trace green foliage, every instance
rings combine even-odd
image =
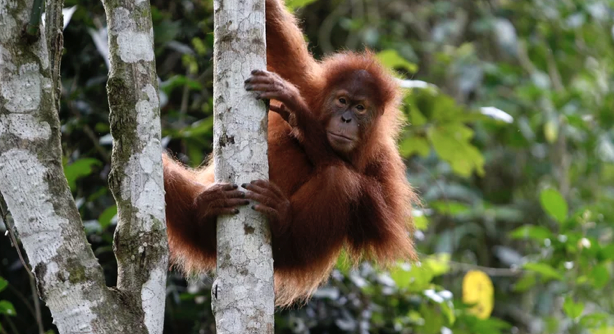
[[[101,228],[105,229],[106,228],[111,224],[111,220],[117,215],[117,207],[118,206],[114,205],[104,210],[100,215],[98,219],[99,225],[100,223]]]
[[[412,90],[405,101],[407,107],[406,111],[411,125],[407,130],[399,145],[400,153],[407,157],[417,154],[423,157],[427,157],[430,151],[429,145],[433,147],[439,158],[449,163],[453,171],[460,176],[467,177],[471,176],[474,172],[480,176],[484,176],[484,159],[478,148],[471,144],[475,133],[466,123],[470,121],[480,119],[480,116],[471,114],[468,110],[456,104],[453,99],[448,96],[426,89],[428,90]]]
[[[511,237],[516,239],[527,238],[532,239],[538,242],[542,242],[546,239],[552,237],[551,231],[545,227],[541,226],[529,225],[525,225],[516,229],[510,233]]]
[[[610,280],[610,276],[609,269],[612,265],[611,261],[607,261],[599,264],[594,267],[591,271],[589,275],[590,279],[590,284],[596,289],[602,289],[606,287]]]
[[[432,127],[427,130],[427,134],[429,139],[440,158],[450,163],[453,171],[458,174],[465,177],[469,177],[474,170],[479,175],[483,176],[484,172],[483,166],[484,161],[482,156],[478,150],[469,143],[473,135],[473,131],[469,128],[461,124],[448,124],[437,127]]]
[[[536,285],[537,281],[537,275],[534,273],[530,272],[525,274],[522,278],[517,281],[514,287],[514,291],[519,292],[524,292],[532,288]]]
[[[544,263],[531,263],[533,262],[524,264],[524,269],[530,271],[538,273],[542,276],[543,280],[556,279],[561,280],[563,279],[563,275],[549,265]]]
[[[540,200],[541,204],[545,211],[559,223],[564,223],[567,218],[568,207],[566,201],[558,191],[554,189],[546,189],[541,192],[540,196]]]
[[[400,142],[399,147],[399,151],[403,156],[407,157],[411,156],[415,154],[419,155],[422,157],[427,157],[430,151],[429,142],[425,138],[414,136],[409,136]]]
[[[316,1],[317,0],[288,0],[284,2],[288,8],[293,11],[301,7],[304,7]]]
[[[64,168],[64,172],[69,185],[72,191],[76,191],[76,181],[81,178],[90,175],[94,166],[98,166],[101,164],[99,160],[91,158],[82,158],[84,159],[79,159],[70,164],[66,165]]]
[[[576,319],[580,317],[584,308],[584,304],[582,303],[576,303],[569,297],[567,297],[563,305],[563,309],[567,316],[573,319]]]
[[[418,69],[417,65],[412,63],[408,61],[399,54],[396,50],[392,49],[388,49],[380,52],[376,55],[378,60],[384,65],[388,67],[393,69],[400,68],[404,69],[410,73],[415,73]]]
[[[0,292],[2,292],[8,285],[8,281],[7,281],[1,277],[0,278]]]
[[[2,314],[10,316],[16,316],[16,312],[14,307],[11,302],[10,302],[6,300],[0,300],[0,314]]]
[[[428,220],[423,214],[419,215],[415,215],[415,213],[413,219],[416,229],[421,230],[426,230],[428,227]]]
[[[390,276],[399,288],[414,292],[420,292],[430,287],[433,278],[442,275],[448,271],[449,269],[446,262],[449,260],[449,256],[443,254],[438,257],[433,258],[429,258],[419,266],[409,265],[404,266],[400,265],[395,268],[390,272]]]
[[[11,316],[16,316],[17,314],[15,309],[12,303],[6,300],[0,300],[0,315]],[[1,277],[0,278],[0,292],[2,292],[8,285],[8,281]],[[1,325],[0,329],[2,329]]]

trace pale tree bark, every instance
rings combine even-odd
[[[264,0],[214,0],[215,40],[214,51],[214,160],[216,181],[240,184],[257,179],[268,179],[267,138],[267,110],[263,102],[257,101],[253,94],[245,91],[244,82],[254,69],[266,70],[265,7]],[[212,289],[212,305],[216,320],[217,333],[274,333],[274,295],[273,266],[270,231],[264,217],[249,208],[243,208],[238,215],[217,218],[217,276]]]
[[[144,313],[144,321],[149,333],[161,333],[163,326],[166,284],[166,274],[168,270],[168,250],[166,234],[164,192],[161,152],[161,132],[158,88],[153,47],[153,30],[149,0],[104,0],[109,36],[110,70],[107,89],[110,111],[110,124],[113,137],[112,168],[108,182],[118,205],[118,224],[114,238],[114,249],[118,264],[118,288],[131,294],[132,299],[141,304],[140,308]]]
[[[102,269],[98,263],[85,236],[81,220],[63,173],[58,112],[60,95],[59,70],[62,47],[62,1],[47,0],[47,28],[35,34],[27,35],[23,31],[30,19],[33,0],[0,1],[0,192],[5,199],[36,279],[39,292],[49,308],[60,333],[161,333],[162,329],[166,266],[166,247],[163,194],[160,188],[162,175],[159,141],[156,154],[148,153],[156,148],[147,147],[159,137],[159,121],[157,117],[157,98],[154,79],[151,88],[129,86],[122,94],[128,96],[141,96],[142,103],[125,100],[137,110],[124,117],[133,127],[116,125],[114,131],[126,131],[130,145],[121,145],[121,158],[116,159],[121,168],[115,168],[115,189],[120,189],[119,205],[123,210],[122,221],[128,221],[127,233],[118,233],[121,237],[118,258],[133,258],[134,267],[124,266],[120,287],[110,289],[106,287]],[[131,180],[124,181],[122,173],[130,173]],[[135,65],[147,72],[149,67],[140,63]],[[139,46],[152,52],[152,44]],[[147,197],[134,199],[137,192]],[[40,27],[39,20],[32,20],[36,26]],[[157,190],[159,195],[148,195]],[[139,152],[134,147],[142,147]]]

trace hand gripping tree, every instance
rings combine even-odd
[[[254,94],[244,90],[244,83],[253,69],[266,69],[265,6],[264,0],[214,0],[215,40],[214,51],[214,160],[216,181],[238,184],[257,179],[268,179],[267,140],[267,110],[264,104],[254,98]],[[218,333],[273,333],[274,321],[274,296],[273,265],[270,232],[263,216],[250,209],[243,208],[238,215],[219,217],[217,225],[217,276],[212,289],[212,304]]]

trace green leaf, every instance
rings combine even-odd
[[[421,292],[429,286],[434,276],[430,267],[424,266],[419,267],[415,265],[399,264],[389,272],[391,277],[399,288],[403,288],[413,292]]]
[[[422,317],[426,320],[423,325],[418,332],[424,334],[437,334],[441,333],[441,327],[445,325],[445,320],[443,316],[439,310],[435,310],[434,307],[430,306],[427,304],[422,304],[420,310]]]
[[[378,59],[383,65],[392,69],[397,68],[405,68],[408,72],[413,73],[417,72],[418,68],[417,65],[412,63],[408,61],[400,55],[399,55],[397,51],[392,49],[388,49],[380,52],[376,55]]]
[[[0,292],[4,290],[8,285],[8,281],[4,279],[1,276],[0,279]]]
[[[406,270],[406,269],[399,266],[398,265],[395,269],[391,270],[390,276],[395,282],[398,287],[403,287],[408,286],[411,282],[412,274],[411,276],[410,270]]]
[[[608,327],[604,328],[596,329],[590,331],[591,334],[614,334],[614,327]]]
[[[471,327],[470,333],[475,334],[498,334],[503,332],[501,331],[511,328],[511,325],[504,321],[493,317],[486,319],[476,319],[479,320],[471,324],[470,329]],[[509,334],[509,331],[504,332]]]
[[[423,266],[431,269],[432,274],[435,276],[439,276],[448,273],[450,269],[449,263],[450,259],[450,254],[446,253],[440,253],[433,256],[426,258],[423,262]]]
[[[438,212],[444,214],[451,215],[455,215],[468,212],[471,208],[469,206],[463,203],[454,201],[446,200],[448,201],[434,201],[430,203],[432,208]]]
[[[192,44],[198,55],[202,56],[206,55],[207,51],[207,48],[203,40],[197,37],[193,37],[195,38],[192,38]]]
[[[601,251],[601,256],[602,256],[607,259],[614,260],[614,244],[611,244],[604,246]]]
[[[545,326],[544,331],[546,333],[559,333],[560,321],[558,317],[552,316],[545,316],[544,319]]]
[[[6,300],[0,300],[0,314],[3,314],[11,316],[16,316],[16,312],[13,305],[8,301]]]
[[[524,275],[520,280],[518,280],[514,286],[514,291],[518,292],[522,292],[526,291],[530,289],[537,283],[536,274],[529,272]]]
[[[516,229],[510,233],[510,237],[516,239],[525,239],[529,238],[539,242],[543,242],[543,240],[547,239],[552,238],[552,232],[546,228],[541,226],[529,225],[525,225]]]
[[[463,121],[464,116],[466,116],[466,111],[461,107],[457,103],[455,99],[450,96],[443,94],[438,94],[433,97],[433,104],[430,119],[442,123],[459,124],[460,126]],[[474,132],[470,130],[472,136]]]
[[[451,302],[444,302],[440,304],[440,308],[442,313],[446,317],[448,324],[453,325],[456,320],[456,318],[454,306]]]
[[[183,54],[181,57],[183,66],[187,68],[188,69],[188,73],[193,75],[197,73],[199,70],[199,65],[198,61],[194,55],[190,54]]]
[[[91,158],[82,158],[84,159],[79,159],[68,165],[64,167],[64,172],[69,185],[72,191],[76,191],[76,183],[77,179],[90,175],[92,172],[92,166],[99,166],[102,164],[99,160]]]
[[[98,220],[101,227],[103,229],[107,228],[110,224],[113,218],[117,213],[117,207],[118,206],[114,205],[110,207],[109,207],[103,211],[103,213],[99,216]]]
[[[567,218],[568,211],[568,207],[567,203],[561,194],[557,190],[553,189],[546,189],[541,192],[540,197],[540,201],[543,208],[547,213],[559,223],[563,223]]]
[[[606,324],[609,317],[608,314],[604,313],[593,313],[583,316],[580,320],[580,324],[585,327],[592,328],[597,328],[602,326]]]
[[[426,117],[421,113],[419,109],[414,106],[413,104],[409,104],[410,113],[409,111],[410,119],[410,126],[417,127],[425,125],[427,121]]]
[[[563,279],[563,275],[555,269],[549,265],[544,263],[526,263],[523,269],[535,272],[541,274],[543,278],[548,279],[554,279],[561,280]]]
[[[425,138],[412,136],[405,139],[399,144],[399,151],[402,156],[407,158],[412,156],[415,153],[423,157],[427,157],[429,153],[430,149],[428,142]]]
[[[573,319],[576,319],[581,316],[582,313],[584,308],[584,304],[582,303],[575,303],[572,299],[572,298],[568,296],[565,300],[563,305],[563,309],[567,316]]]
[[[160,84],[160,90],[164,91],[167,94],[171,94],[173,90],[177,88],[186,86],[193,90],[202,90],[203,88],[200,82],[183,75],[174,75],[165,81]]]
[[[292,11],[293,11],[301,7],[307,6],[309,4],[316,1],[317,0],[286,0],[286,7]]]
[[[610,279],[610,275],[608,269],[608,264],[604,263],[601,263],[592,270],[590,275],[591,283],[596,289],[600,289],[604,288],[607,283],[608,283]]]
[[[470,140],[473,136],[473,130],[460,123],[449,123],[444,126],[432,127],[427,130],[429,139],[438,155],[450,164],[454,172],[463,177],[469,177],[474,170],[478,175],[484,175],[484,159],[481,153],[475,146],[471,145]]]
[[[179,133],[181,137],[186,138],[199,137],[203,135],[211,132],[213,128],[213,116],[208,117],[208,118],[194,122],[190,126],[185,128]]]
[[[415,216],[413,217],[414,225],[417,230],[423,231],[427,229],[428,227],[428,219],[423,215],[419,215],[421,216]]]

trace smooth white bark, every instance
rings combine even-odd
[[[5,199],[36,279],[39,292],[49,308],[60,333],[117,333],[118,329],[125,328],[125,315],[111,310],[119,309],[120,305],[114,293],[105,287],[102,269],[97,262],[83,231],[81,221],[62,170],[60,138],[60,127],[57,108],[59,99],[59,83],[57,75],[59,69],[52,60],[59,59],[61,42],[50,49],[45,39],[46,33],[41,27],[39,36],[23,37],[23,27],[29,22],[32,0],[9,1],[0,0],[0,191]],[[46,9],[50,13],[61,9],[61,2],[49,1]],[[56,20],[51,21],[61,26],[61,16]],[[58,27],[51,32],[56,35]]]
[[[161,157],[159,107],[153,52],[153,36],[148,2],[141,0],[135,8],[116,10],[118,20],[108,20],[113,24],[111,36],[114,71],[111,76],[111,89],[121,89],[121,95],[115,90],[111,99],[113,133],[116,139],[111,184],[118,202],[120,219],[115,242],[120,274],[118,289],[107,289],[102,271],[85,236],[82,223],[63,172],[58,113],[60,93],[59,68],[62,45],[62,0],[48,0],[46,4],[47,26],[40,30],[40,36],[24,36],[23,28],[29,21],[33,0],[0,1],[0,192],[5,199],[36,279],[39,292],[49,308],[60,333],[162,333],[163,328],[167,255]]]
[[[264,103],[255,99],[254,94],[246,92],[243,83],[254,69],[266,69],[265,8],[264,0],[215,0],[214,4],[215,18],[214,73],[214,160],[216,181],[240,184],[257,179],[268,179],[267,140],[267,110]],[[217,231],[218,244],[217,275],[212,292],[212,301],[218,333],[273,333],[274,323],[274,296],[273,265],[270,233],[265,218],[246,206],[238,215],[218,218]]]
[[[118,222],[114,242],[115,253],[118,263],[118,288],[132,296],[144,314],[144,324],[149,334],[162,333],[163,329],[168,251],[166,235],[164,189],[161,154],[161,134],[159,100],[153,48],[153,31],[149,1],[104,0],[109,32],[110,73],[107,87],[110,109],[110,122],[113,139],[112,169],[109,182],[118,206]]]

